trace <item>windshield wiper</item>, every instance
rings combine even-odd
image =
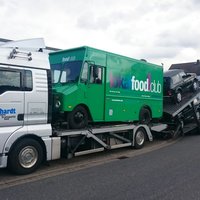
[[[78,81],[74,80],[68,80],[67,83],[76,83]]]
[[[72,83],[76,83],[78,81],[74,80],[69,80],[65,82],[60,82],[61,84]]]

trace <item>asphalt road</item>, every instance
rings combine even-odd
[[[185,137],[177,142],[162,148],[139,155],[135,156],[121,157],[122,158],[112,160],[112,161],[70,172],[62,173],[62,174],[28,183],[0,189],[0,200],[28,200],[32,199],[55,200],[105,200],[143,199],[156,200],[177,200],[181,199],[185,200],[200,199],[200,136],[197,135]]]

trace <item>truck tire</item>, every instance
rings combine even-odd
[[[43,152],[43,150],[39,142],[33,139],[29,138],[25,138],[16,143],[9,153],[8,158],[8,167],[13,173],[22,175],[31,173],[37,169],[42,162],[44,157]]]
[[[139,115],[139,123],[142,124],[149,124],[151,120],[151,115],[150,111],[146,108],[142,108]]]
[[[137,129],[135,133],[135,138],[134,145],[135,143],[134,148],[136,149],[140,149],[144,146],[146,139],[146,132],[144,128],[142,127],[141,127]]]
[[[80,106],[78,106],[69,114],[68,118],[69,126],[72,129],[79,129],[87,127],[88,123],[88,115],[87,111],[84,107]]]

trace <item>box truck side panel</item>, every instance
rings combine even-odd
[[[105,111],[106,121],[120,121],[139,120],[139,115],[143,107],[144,107],[149,109],[153,118],[157,118],[162,116],[162,88],[163,82],[162,78],[163,76],[163,72],[162,67],[136,60],[113,54],[109,54],[107,58],[107,73],[106,96],[106,109]]]

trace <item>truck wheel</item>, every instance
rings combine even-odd
[[[43,150],[40,144],[36,140],[28,138],[26,138],[16,143],[14,147],[9,154],[8,159],[8,168],[13,172],[17,174],[22,174],[20,175],[28,174],[36,170],[43,160]]]
[[[73,129],[78,129],[85,128],[88,124],[88,114],[85,108],[81,106],[77,106],[69,115],[68,121],[69,123],[69,127]]]
[[[135,134],[135,143],[134,147],[137,149],[141,149],[144,145],[146,140],[146,132],[144,128],[140,127],[141,128],[138,128]]]
[[[139,123],[142,124],[149,124],[151,120],[151,114],[149,110],[145,108],[142,108],[139,115]]]

